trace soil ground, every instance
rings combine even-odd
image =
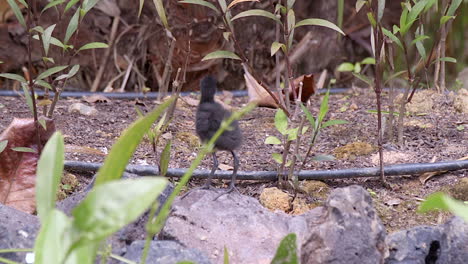
[[[372,167],[376,166],[377,155],[376,144],[376,131],[377,115],[367,111],[375,109],[375,96],[371,90],[361,89],[345,94],[339,94],[330,96],[330,111],[325,119],[342,119],[348,121],[347,124],[328,127],[324,129],[313,150],[314,154],[328,154],[342,157],[332,161],[310,161],[304,168],[308,170],[318,170]],[[114,142],[125,128],[138,117],[135,108],[136,101],[116,101],[89,104],[80,99],[64,99],[59,102],[55,116],[56,127],[64,133],[67,152],[66,159],[90,162],[102,162]],[[451,96],[440,95],[435,97],[435,104],[430,112],[406,117],[407,124],[404,128],[405,144],[401,146],[389,143],[385,143],[385,152],[392,157],[394,163],[423,163],[435,161],[455,160],[466,156],[468,152],[468,116],[454,111]],[[450,216],[446,213],[432,213],[424,216],[416,213],[417,206],[424,197],[433,192],[440,190],[448,190],[463,178],[468,176],[467,169],[443,174],[433,177],[424,186],[419,180],[417,174],[400,177],[389,177],[388,181],[392,186],[392,190],[384,188],[377,178],[365,178],[324,181],[332,188],[358,184],[369,190],[373,198],[378,212],[388,230],[393,231],[423,224],[436,224],[442,222]],[[275,171],[278,165],[271,158],[272,153],[281,152],[281,146],[263,144],[268,135],[279,135],[274,126],[275,109],[257,108],[240,120],[244,135],[244,143],[239,151],[241,171]],[[168,138],[173,138],[173,145],[170,164],[170,168],[187,168],[195,157],[200,144],[195,134],[194,121],[197,99],[197,94],[180,100],[174,118],[158,148],[159,152]],[[26,104],[22,98],[2,97],[0,101],[0,131],[4,130],[14,117],[32,117]],[[138,148],[132,160],[132,164],[155,164],[157,159],[150,144],[146,139]],[[236,184],[242,194],[258,197],[264,188],[276,186],[276,182],[260,182],[247,181]],[[93,106],[98,110],[98,114],[90,117],[68,112],[68,107],[77,101]],[[340,152],[338,148],[354,142],[363,142],[372,145],[361,156],[359,151]],[[230,153],[218,153],[219,163],[226,165],[220,169],[228,169],[232,163]],[[148,100],[140,100],[137,104],[144,111],[150,111],[158,103]],[[319,109],[321,97],[313,96],[310,111],[315,115]],[[235,109],[247,103],[247,98],[234,98],[231,103]],[[310,133],[310,128],[299,151],[303,154],[307,151]],[[210,169],[211,159],[206,157],[199,169]],[[307,203],[323,202],[324,198],[306,197]],[[84,184],[89,181],[89,175],[78,175],[78,179]],[[226,187],[228,182],[215,181],[217,187]],[[193,180],[189,186],[199,185],[200,182]]]

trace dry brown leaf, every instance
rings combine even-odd
[[[258,106],[261,106],[274,108],[278,108],[278,106],[275,101],[268,93],[265,89],[265,88],[260,85],[246,69],[244,75],[244,76],[248,92],[249,99],[249,103],[252,102],[256,102]]]
[[[316,87],[313,74],[308,74],[310,75],[303,75],[297,78],[293,81],[296,90],[296,94],[299,94],[300,90],[300,84],[302,81],[302,89],[301,100],[303,103],[307,102],[312,95],[315,94],[316,90],[317,90]],[[290,93],[290,100],[293,101],[293,93]]]
[[[22,147],[31,148],[37,150],[36,127],[33,119],[19,119],[15,118],[6,130],[0,136],[0,141],[8,140],[8,144],[5,150],[0,153],[0,202],[7,205],[28,213],[33,213],[35,210],[35,190],[36,168],[39,157],[38,153],[22,152],[15,151],[11,148]],[[55,130],[55,126],[52,120],[47,119],[46,122],[47,131],[39,125],[40,133],[40,142],[42,148]]]
[[[430,179],[435,176],[447,172],[445,171],[438,171],[436,172],[428,172],[424,173],[419,176],[419,180],[421,183],[421,184],[425,185],[426,182]],[[466,156],[457,160],[461,161],[464,160],[468,160],[468,156]],[[431,159],[431,163],[433,163],[436,161],[436,157],[433,157],[432,161]]]
[[[229,165],[225,164],[221,164],[219,165],[219,169],[220,169],[224,171],[233,170],[233,167]]]
[[[83,100],[89,103],[96,103],[96,102],[100,103],[104,102],[107,103],[111,101],[111,100],[104,96],[99,94],[93,94],[95,95],[87,96],[83,96]]]

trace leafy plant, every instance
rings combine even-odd
[[[296,234],[295,233],[291,233],[287,235],[281,240],[279,247],[278,245],[278,247],[275,255],[271,263],[272,264],[295,264],[299,263],[297,252]]]
[[[279,165],[278,172],[280,185],[283,182],[284,167],[290,167],[287,178],[297,184],[297,178],[294,174],[297,159],[302,161],[299,171],[303,169],[308,160],[312,154],[312,149],[316,142],[323,128],[334,125],[344,124],[348,122],[344,120],[330,120],[323,122],[329,109],[328,103],[329,97],[329,91],[327,91],[321,103],[319,112],[315,119],[307,108],[300,102],[300,107],[302,108],[303,114],[302,118],[298,127],[291,128],[286,114],[280,109],[277,110],[275,117],[275,127],[282,136],[282,140],[274,136],[270,136],[265,139],[265,144],[283,145],[283,153],[273,153],[272,157]],[[304,125],[306,119],[308,120],[312,130],[312,134],[307,152],[302,157],[299,152],[302,137],[307,131],[309,127]],[[316,160],[330,160],[334,157],[327,155],[315,155],[313,159]],[[294,153],[290,155],[290,149],[292,143],[296,146]]]
[[[292,84],[293,74],[289,57],[289,53],[292,48],[295,29],[304,26],[322,26],[336,31],[344,35],[343,31],[333,23],[324,19],[310,18],[302,20],[296,23],[295,14],[293,8],[295,0],[286,1],[286,6],[280,3],[276,4],[274,13],[261,9],[251,9],[237,13],[233,17],[232,13],[236,6],[244,2],[251,2],[256,0],[232,1],[228,5],[225,0],[217,0],[214,5],[210,2],[202,0],[183,0],[178,3],[197,4],[214,10],[222,19],[224,26],[224,30],[223,35],[225,39],[232,42],[235,52],[227,50],[217,50],[206,55],[202,60],[219,59],[229,59],[240,60],[242,64],[253,76],[257,80],[261,81],[262,84],[267,84],[260,77],[253,68],[240,45],[234,30],[234,22],[237,20],[255,16],[262,17],[272,20],[283,32],[283,41],[278,39],[271,44],[271,56],[276,55],[280,49],[284,54],[285,60],[287,67],[284,80],[286,88],[291,87],[292,89],[285,89],[286,94],[285,98],[289,98],[289,90],[293,92],[296,101],[298,97]],[[278,99],[269,87],[262,86],[265,90],[274,100],[287,116],[290,116],[289,100],[284,100],[280,95]]]
[[[468,224],[468,206],[462,202],[457,200],[442,192],[436,192],[427,197],[425,201],[418,207],[418,212],[423,213],[429,211],[441,209],[440,210],[448,211],[464,219]]]
[[[75,47],[79,27],[86,14],[97,4],[97,1],[82,1],[84,2],[72,1],[68,2],[62,1],[53,1],[46,5],[42,10],[38,10],[29,6],[30,2],[20,1],[22,8],[21,10],[15,0],[7,0],[8,4],[15,15],[18,21],[25,29],[28,35],[28,69],[24,76],[13,73],[1,73],[0,77],[19,82],[24,92],[25,99],[33,115],[36,125],[36,130],[39,131],[40,120],[38,118],[38,107],[42,106],[44,115],[52,118],[55,107],[60,95],[68,80],[76,75],[81,65],[71,65],[71,60],[82,51],[91,49],[104,48],[108,47],[106,43],[94,42],[88,43],[80,47]],[[59,13],[58,18],[63,19],[65,13],[75,8],[76,9],[68,24],[64,38],[61,40],[53,36],[56,26],[61,22],[60,20],[44,29],[41,25],[41,14],[51,8],[55,8]],[[41,48],[41,62],[43,70],[33,77],[32,46],[33,40],[38,41]],[[63,52],[53,57],[49,51],[51,45],[59,47]],[[38,101],[35,91],[38,87],[45,91],[44,98]],[[53,100],[50,99],[50,91],[54,92]],[[27,15],[25,20],[22,9],[26,11]],[[39,144],[40,139],[38,134],[37,139]],[[63,72],[68,69],[68,72]]]

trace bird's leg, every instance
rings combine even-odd
[[[212,155],[213,162],[213,166],[209,176],[206,182],[202,187],[202,189],[210,189],[211,187],[212,179],[216,170],[218,169],[218,161],[216,156],[216,152],[213,152]]]
[[[238,169],[239,165],[239,161],[234,151],[231,151],[232,157],[233,155],[233,160],[234,166],[230,184],[227,190],[216,197],[214,200],[216,200],[220,197],[225,194],[231,193],[232,191],[236,190],[238,191],[235,185],[237,174]]]
[[[181,196],[181,199],[183,199],[189,195],[192,191],[199,189],[211,189],[212,187],[211,185],[212,179],[216,170],[218,169],[218,161],[216,156],[216,152],[213,152],[212,155],[213,162],[213,166],[209,176],[207,180],[203,186],[189,190],[185,194]]]

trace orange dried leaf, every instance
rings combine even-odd
[[[13,148],[24,147],[38,150],[36,127],[33,119],[17,119],[15,118],[6,130],[0,136],[0,141],[8,140],[8,143],[4,151],[0,153],[0,202],[4,204],[25,212],[32,213],[35,211],[35,188],[36,168],[39,157],[38,153],[24,152],[14,151]],[[55,126],[52,120],[48,119],[46,122],[47,131],[41,126],[39,126],[40,143],[42,148],[55,130]]]

